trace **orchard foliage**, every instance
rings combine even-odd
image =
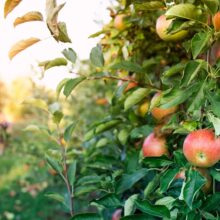
[[[220,179],[218,157],[214,163],[210,162],[204,172],[196,167],[187,160],[183,152],[183,143],[188,134],[200,129],[209,129],[215,132],[216,136],[220,135],[220,102],[219,77],[220,65],[219,22],[216,15],[220,9],[219,0],[207,1],[185,0],[165,1],[124,0],[118,2],[118,6],[110,9],[112,20],[101,31],[89,37],[103,36],[100,43],[90,51],[90,60],[94,70],[89,73],[81,73],[75,78],[63,80],[57,87],[57,93],[68,97],[73,94],[73,90],[83,82],[95,80],[104,80],[107,85],[111,84],[112,88],[108,93],[109,111],[105,118],[88,125],[88,130],[81,143],[81,150],[77,151],[74,147],[73,132],[77,129],[76,122],[71,122],[64,128],[60,126],[65,114],[59,110],[52,110],[44,103],[35,100],[32,104],[48,112],[57,126],[57,132],[49,132],[57,143],[53,154],[48,153],[46,157],[48,163],[60,176],[66,186],[68,194],[48,194],[47,196],[64,204],[65,210],[69,210],[73,220],[84,219],[173,219],[218,219],[219,214],[220,190],[219,183]],[[58,21],[58,14],[64,5],[56,5],[56,0],[46,0],[46,23],[54,39],[59,42],[71,42],[67,33],[65,23]],[[161,155],[143,154],[142,147],[143,142],[152,132],[154,137],[162,141],[169,153]],[[65,48],[62,53],[64,57],[40,63],[44,70],[60,65],[75,64],[76,54],[72,48]],[[9,54],[10,59],[32,44],[38,42],[34,37],[20,42],[13,46]],[[155,24],[161,15],[172,21],[166,28],[162,28],[162,36]],[[6,1],[5,10],[6,16],[20,1]],[[206,136],[198,137],[199,149],[207,148]],[[202,159],[211,158],[213,152],[209,149],[207,154],[198,152]],[[148,141],[147,147],[158,147],[156,141]],[[146,108],[139,108],[145,103]],[[155,113],[162,112],[162,116]]]

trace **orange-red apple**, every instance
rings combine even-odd
[[[126,28],[125,21],[124,20],[127,15],[123,14],[119,14],[118,16],[117,14],[114,20],[114,26],[117,30],[121,31],[125,29]]]
[[[151,113],[155,119],[160,120],[173,113],[177,111],[176,110],[179,108],[176,106],[172,106],[174,107],[166,108],[166,109],[158,107],[154,107],[151,111]],[[157,102],[157,100],[160,95],[159,91],[158,93],[156,93],[153,97],[151,101],[153,104],[153,102]]]
[[[177,33],[173,34],[166,33],[169,27],[172,22],[173,19],[169,19],[167,20],[165,15],[161,15],[157,20],[156,25],[156,31],[158,35],[162,40],[167,41],[177,41],[182,39],[185,38],[188,33],[188,31],[184,30],[178,31]]]
[[[201,130],[194,131],[187,135],[187,136],[184,141],[183,148],[183,152],[188,161],[192,164],[198,167],[210,167],[217,163],[220,158],[220,138],[216,138],[214,132],[210,129],[199,129]]]
[[[212,20],[215,30],[216,31],[218,31],[216,32],[220,31],[220,12],[218,12],[213,16]]]
[[[153,133],[152,133],[147,137],[146,137],[142,146],[142,150],[144,158],[145,157],[159,157],[163,155],[169,155],[168,149],[166,143],[166,139],[163,137],[158,137]]]

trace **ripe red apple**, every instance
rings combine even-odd
[[[158,137],[153,133],[152,133],[147,137],[145,139],[142,148],[143,156],[146,157],[159,157],[163,155],[169,155],[168,149],[166,143],[166,139],[163,137]]]
[[[220,12],[218,12],[213,16],[212,20],[215,30],[216,31],[218,31],[216,32],[220,31]]]
[[[165,15],[161,15],[157,20],[156,25],[156,31],[158,35],[162,40],[167,41],[177,41],[182,39],[185,38],[189,31],[183,30],[176,32],[178,33],[172,34],[167,33],[168,28],[172,22],[173,19],[169,19],[167,20]]]
[[[183,148],[183,152],[188,161],[192,164],[199,167],[210,167],[217,163],[220,158],[220,138],[215,138],[215,136],[214,132],[210,129],[199,129],[201,130],[194,131],[187,135],[187,136],[184,141]]]
[[[117,14],[114,20],[114,26],[117,30],[121,31],[125,29],[126,25],[125,24],[124,18],[128,15],[123,14],[119,14],[118,16]]]
[[[158,107],[154,107],[151,111],[151,113],[155,119],[160,120],[173,113],[177,111],[176,110],[179,108],[176,106],[174,106],[166,109]],[[156,93],[153,97],[151,101],[151,103],[157,102],[157,98],[158,99],[160,95],[159,91],[158,93]]]

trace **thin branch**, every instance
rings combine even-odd
[[[62,156],[63,162],[62,166],[63,164],[64,178],[65,176],[64,181],[65,182],[69,197],[70,212],[71,218],[74,214],[73,205],[73,195],[69,181],[68,175],[67,172],[67,164],[66,159],[67,161],[66,154],[66,149],[62,141],[62,137],[63,138],[61,134],[59,126],[57,124],[57,128],[59,136],[59,141],[58,139],[59,144],[62,148]]]
[[[139,84],[139,82],[133,79],[126,78],[122,78],[113,76],[101,76],[99,77],[91,77],[86,79],[90,80],[94,80],[105,79],[115,80],[127,82],[133,82]],[[159,88],[153,85],[149,84],[146,84],[145,82],[145,86],[148,87],[158,90],[160,90]]]

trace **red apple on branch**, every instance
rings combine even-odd
[[[188,161],[192,164],[198,167],[210,167],[217,163],[219,161],[220,157],[220,138],[216,138],[214,132],[210,129],[199,129],[201,130],[194,131],[189,134],[188,135],[185,139],[183,146],[183,152]]]
[[[157,20],[156,25],[156,31],[158,35],[162,40],[167,41],[177,41],[183,39],[188,33],[189,32],[185,30],[181,30],[173,34],[169,34],[168,31],[168,29],[173,20],[174,19],[169,19],[167,20],[165,15],[161,15]]]
[[[153,133],[152,133],[147,137],[145,139],[142,148],[143,156],[146,157],[159,157],[163,155],[169,155],[168,148],[167,149],[166,139],[163,137],[158,137]]]

